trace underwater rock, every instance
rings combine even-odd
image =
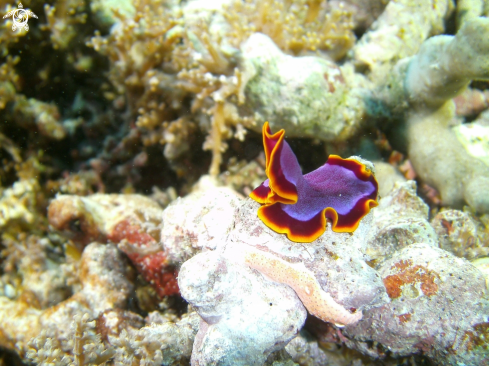
[[[329,365],[331,361],[330,357],[322,350],[318,343],[304,328],[296,337],[289,342],[285,348],[286,351],[292,358],[296,362],[300,365],[308,365],[312,366],[317,365]]]
[[[379,184],[379,195],[381,198],[389,194],[397,182],[401,183],[406,181],[406,178],[400,173],[398,169],[392,165],[388,163],[380,161],[374,161],[375,169],[375,175],[377,180]]]
[[[478,223],[468,212],[464,212],[457,210],[445,210],[438,213],[433,219],[431,223],[438,235],[439,239],[439,247],[457,256],[471,260],[480,257],[489,255],[489,233],[483,224]]]
[[[489,167],[482,161],[470,155],[457,138],[450,126],[450,122],[453,117],[453,105],[449,103],[434,112],[412,115],[408,121],[406,134],[409,145],[408,149],[409,157],[417,174],[424,182],[438,190],[441,196],[442,204],[454,208],[462,208],[465,202],[475,211],[479,213],[489,213],[489,196],[488,192],[489,182]]]
[[[454,103],[450,99],[463,91],[472,80],[489,80],[489,57],[489,19],[481,17],[468,20],[454,37],[443,35],[432,37],[423,43],[418,54],[410,58],[399,61],[382,83],[373,93],[379,105],[370,109],[370,113],[385,113],[396,120],[404,121],[393,128],[393,134],[398,134],[396,143],[400,150],[407,150],[409,158],[419,178],[425,183],[436,189],[441,194],[442,205],[461,208],[465,202],[477,213],[489,213],[489,196],[486,191],[489,186],[489,167],[482,161],[472,156],[458,139],[452,128],[460,122],[456,120]]]
[[[360,90],[367,82],[363,76],[355,74],[351,65],[340,67],[328,60],[313,56],[295,57],[285,54],[265,34],[255,33],[241,46],[243,60],[241,62],[245,77],[248,81],[245,87],[246,104],[241,108],[257,122],[253,128],[259,133],[264,121],[269,121],[271,130],[286,129],[288,137],[317,138],[327,141],[346,140],[359,128],[364,112],[364,106]]]
[[[363,320],[356,324],[347,326],[342,332],[347,339],[346,345],[374,358],[382,360],[387,354],[397,357],[418,354],[426,355],[435,365],[476,365],[488,361],[485,340],[487,334],[489,303],[485,296],[486,290],[485,279],[481,272],[464,259],[458,258],[439,248],[434,248],[431,244],[417,243],[400,250],[380,266],[379,270],[391,301],[383,306],[367,310]]]
[[[354,59],[357,64],[367,66],[374,71],[384,64],[392,64],[402,58],[416,54],[422,41],[432,35],[442,33],[444,29],[444,22],[451,12],[453,6],[450,0],[437,1],[415,0],[402,0],[398,1],[390,1],[383,12],[352,49]]]
[[[390,193],[386,196],[380,199],[378,207],[373,212],[372,229],[368,232],[366,253],[370,258],[372,263],[377,265],[381,263],[392,256],[394,252],[411,244],[422,242],[437,247],[437,235],[434,229],[430,225],[428,221],[429,208],[416,194],[416,185],[415,181],[409,181],[402,183],[396,183]]]
[[[479,258],[472,261],[470,262],[478,269],[479,269],[486,279],[486,288],[489,289],[489,257],[481,257],[483,258]]]
[[[270,353],[283,348],[298,333],[306,318],[306,310],[291,288],[266,280],[263,276],[249,268],[238,266],[224,258],[218,251],[209,251],[197,255],[182,265],[179,277],[179,285],[182,290],[182,296],[191,303],[202,319],[198,333],[196,337],[192,354],[192,365],[209,365],[213,364],[230,365],[262,365]]]
[[[160,235],[168,260],[173,263],[180,264],[186,261],[203,250],[214,250],[225,242],[226,238],[234,223],[233,215],[241,200],[237,193],[226,187],[213,187],[212,185],[184,198],[180,198],[171,203],[163,212],[163,220],[164,224]],[[206,184],[202,178],[199,184]]]
[[[71,195],[58,195],[51,203],[48,209],[48,215],[50,226],[72,239],[83,251],[83,246],[95,240],[102,242],[110,242],[118,244],[118,248],[128,256],[131,261],[142,275],[153,287],[160,297],[178,294],[178,286],[176,280],[177,273],[175,267],[168,259],[160,244],[159,238],[163,217],[163,210],[156,202],[147,197],[140,195],[96,194],[86,197],[82,197]]]
[[[23,354],[27,349],[27,342],[41,333],[41,330],[56,334],[56,338],[61,341],[66,340],[70,337],[70,328],[65,325],[72,323],[73,315],[87,313],[92,318],[107,309],[125,308],[133,287],[129,274],[130,270],[122,254],[115,246],[92,243],[86,247],[82,254],[79,275],[81,290],[66,300],[61,302],[56,305],[43,310],[36,308],[35,303],[29,302],[30,298],[25,296],[13,301],[0,296],[0,345],[8,349],[15,350]]]
[[[241,248],[259,249],[290,263],[301,263],[313,273],[323,290],[331,295],[335,301],[347,309],[355,308],[357,311],[382,304],[386,299],[384,289],[376,272],[366,264],[365,247],[365,237],[371,225],[372,214],[366,215],[355,232],[351,233],[337,233],[332,231],[329,222],[325,233],[314,242],[305,244],[291,242],[282,234],[277,233],[263,224],[256,214],[259,204],[247,199],[235,214],[235,230],[230,234],[229,243],[226,247],[226,252],[238,261],[242,259],[234,253],[241,253],[247,250]]]
[[[312,243],[304,244],[291,242],[283,235],[275,232],[264,225],[256,214],[259,204],[247,198],[237,207],[231,221],[226,220],[216,242],[212,232],[195,240],[198,246],[205,248],[203,252],[195,255],[182,265],[178,280],[182,295],[196,310],[203,319],[196,340],[192,357],[193,364],[205,365],[220,361],[224,364],[262,364],[270,352],[280,350],[301,328],[305,319],[305,309],[324,320],[333,322],[341,326],[361,319],[361,311],[385,303],[388,299],[383,285],[377,273],[366,264],[364,255],[365,235],[370,226],[371,214],[366,216],[353,234],[332,232],[330,223],[325,234]],[[182,199],[174,205],[192,207],[206,206],[211,210],[208,197],[197,192]],[[193,219],[182,223],[180,233],[195,234]],[[188,255],[189,246],[182,246],[182,253],[172,256],[184,258]],[[222,207],[218,196],[211,194],[213,204]],[[206,245],[204,240],[210,241],[212,246]],[[223,197],[224,204],[229,198]]]

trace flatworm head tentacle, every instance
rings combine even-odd
[[[258,202],[264,204],[258,211],[258,216],[269,227],[275,231],[286,234],[290,240],[298,242],[312,242],[325,232],[328,219],[331,223],[333,232],[352,232],[357,229],[360,221],[377,203],[378,184],[372,172],[368,170],[364,164],[354,159],[343,159],[336,155],[331,155],[323,166],[303,177],[298,162],[289,145],[285,142],[283,129],[272,136],[268,123],[263,126],[263,137],[265,152],[267,157],[266,168],[268,179],[249,195]]]
[[[298,195],[296,186],[299,180],[302,179],[302,173],[296,157],[289,146],[284,140],[285,131],[283,129],[272,135],[267,121],[263,128],[263,140],[266,158],[266,173],[269,179],[269,183],[270,189],[276,194],[270,197],[269,203],[279,202],[287,204],[292,204],[297,202]]]

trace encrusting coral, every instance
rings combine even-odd
[[[373,218],[372,227],[367,237],[367,246],[366,253],[370,259],[370,264],[376,267],[391,256],[394,252],[403,248],[408,245],[420,242],[428,244],[432,246],[437,246],[437,234],[434,228],[428,223],[429,211],[429,207],[416,193],[416,184],[413,180],[401,183],[396,183],[391,191],[381,200],[377,209],[373,211]]]
[[[424,243],[416,243],[408,246],[393,254],[392,258],[386,261],[380,266],[379,270],[391,301],[380,308],[371,309],[364,314],[364,322],[347,327],[343,333],[348,339],[347,344],[376,358],[385,358],[385,349],[396,356],[401,356],[420,352],[432,359],[435,364],[446,365],[456,365],[462,363],[475,365],[488,357],[484,341],[489,311],[489,304],[485,298],[485,279],[481,272],[464,259],[458,258],[440,249]],[[372,347],[365,343],[365,338],[380,343],[382,347]]]

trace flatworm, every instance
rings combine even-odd
[[[264,205],[258,209],[258,216],[266,226],[279,233],[286,234],[291,241],[298,242],[312,242],[325,232],[328,219],[331,223],[334,232],[352,232],[356,230],[360,221],[377,203],[378,184],[372,172],[368,170],[365,165],[354,159],[343,159],[336,155],[330,155],[326,163],[313,172],[303,175],[295,154],[284,139],[285,132],[283,129],[272,135],[267,121],[263,127],[263,141],[266,158],[266,173],[268,178],[250,194],[251,198]]]

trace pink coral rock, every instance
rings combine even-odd
[[[48,216],[51,226],[68,236],[81,247],[95,240],[102,242],[110,242],[119,244],[119,248],[126,254],[137,269],[154,288],[160,297],[179,294],[178,284],[176,280],[177,274],[176,268],[168,260],[166,254],[159,245],[159,238],[163,215],[163,211],[157,203],[146,197],[138,195],[95,194],[88,197],[83,197],[68,195],[60,195],[49,205]]]

